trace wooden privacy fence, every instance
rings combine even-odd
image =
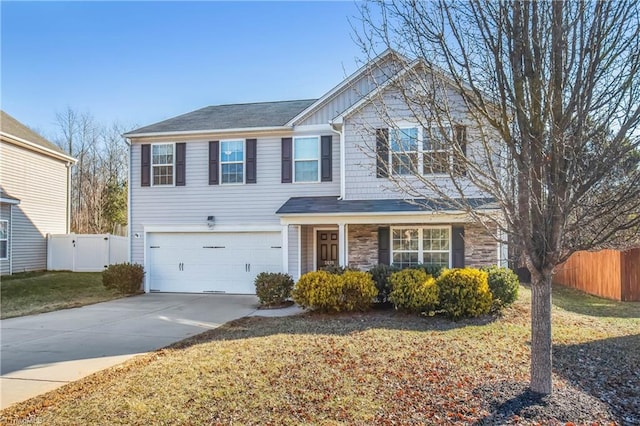
[[[594,252],[583,251],[574,253],[566,262],[557,268],[554,277],[554,282],[560,284],[575,288],[591,294],[611,299],[626,301],[640,301],[640,248],[625,251],[605,250]]]

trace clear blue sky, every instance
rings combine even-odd
[[[145,125],[209,105],[319,97],[356,69],[362,55],[351,38],[352,30],[347,19],[358,15],[357,7],[352,1],[346,2],[13,2],[1,1],[1,107],[12,116],[51,138],[57,133],[55,114],[69,107],[92,114],[99,122],[108,125],[115,121],[130,125]]]

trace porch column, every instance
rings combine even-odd
[[[339,235],[338,238],[338,260],[339,266],[346,266],[346,248],[345,223],[339,223],[338,226]]]
[[[283,273],[288,274],[289,272],[288,251],[289,253],[289,237],[288,233],[289,225],[283,225],[281,233],[282,235],[282,242],[281,246],[282,254],[282,259]]]

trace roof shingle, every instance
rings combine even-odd
[[[35,144],[47,149],[52,150],[61,154],[68,155],[65,151],[15,119],[4,111],[0,111],[0,127],[1,131],[8,134]]]
[[[252,128],[282,126],[299,113],[314,103],[316,99],[270,102],[210,106],[175,117],[128,132],[125,136],[132,136],[137,134],[152,133],[220,130],[242,128]]]

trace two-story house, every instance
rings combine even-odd
[[[9,275],[16,272],[43,270],[47,268],[47,234],[64,234],[69,232],[70,214],[70,170],[76,159],[5,112],[0,110],[0,275]]]
[[[211,106],[126,133],[130,146],[130,209],[131,261],[146,266],[145,291],[254,293],[253,279],[261,271],[287,272],[295,278],[325,265],[347,265],[365,270],[379,263],[407,266],[423,263],[453,267],[498,264],[502,247],[482,227],[472,223],[463,212],[405,202],[403,193],[389,180],[389,174],[405,172],[395,161],[394,149],[407,134],[422,139],[422,130],[406,117],[397,117],[403,132],[393,131],[376,113],[372,91],[385,95],[385,77],[398,65],[398,54],[388,50],[318,99]],[[490,208],[491,199],[476,196],[478,208]],[[415,155],[424,158],[426,144],[419,144]],[[379,151],[372,156],[367,147]]]

